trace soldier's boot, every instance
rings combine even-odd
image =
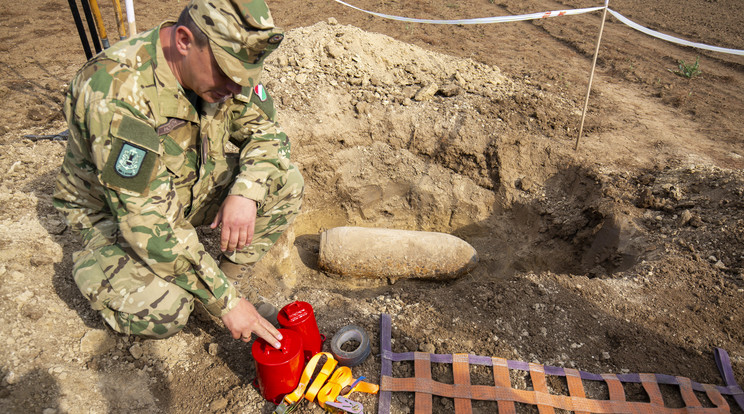
[[[245,277],[250,270],[252,265],[237,264],[232,262],[228,260],[223,257],[220,261],[219,266],[220,270],[224,273],[230,283],[240,291],[240,284],[241,280]],[[253,298],[246,297],[246,299],[253,303],[251,300]]]
[[[248,273],[251,269],[253,265],[237,264],[232,262],[223,257],[220,261],[219,268],[225,275],[230,283],[234,285],[239,292],[244,295],[246,300],[254,305],[259,314],[270,322],[276,327],[279,327],[278,318],[278,312],[277,308],[263,297],[259,295],[255,289],[249,288],[247,293],[244,293],[240,286],[240,282],[245,279]]]

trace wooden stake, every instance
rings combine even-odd
[[[580,140],[582,135],[585,118],[591,89],[596,65],[597,58],[601,40],[607,12],[609,0],[605,0],[605,4],[603,12],[601,24],[597,40],[588,86],[581,118],[580,126],[577,137],[574,150],[578,150]]]
[[[110,45],[107,35],[107,32],[103,20],[100,9],[98,5],[97,0],[89,0],[90,5],[98,31],[102,44],[103,49],[107,49]]]
[[[123,15],[121,7],[119,0],[113,0],[114,9],[116,17],[117,26],[119,34],[120,40],[124,40],[127,36],[126,30],[126,26],[124,24]]]

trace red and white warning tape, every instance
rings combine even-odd
[[[434,24],[447,24],[454,25],[477,24],[499,23],[520,21],[568,15],[575,15],[600,10],[604,7],[597,7],[578,9],[551,11],[510,16],[501,16],[480,18],[468,19],[442,20],[434,19],[421,19],[404,17],[385,14],[365,10],[349,4],[340,0],[333,0],[339,3],[362,12],[388,19],[408,22]]]
[[[628,19],[619,13],[613,10],[608,8],[608,12],[623,23],[634,29],[656,38],[683,45],[707,50],[737,55],[744,55],[744,50],[719,47],[700,43],[693,42],[649,29],[634,22]]]
[[[368,11],[349,4],[341,0],[333,0],[339,3],[351,8],[368,14],[387,19],[407,22],[433,24],[443,24],[458,25],[499,23],[541,19],[542,18],[576,15],[604,9],[604,6],[576,9],[550,11],[518,15],[489,17],[468,19],[440,20],[438,19],[421,19],[404,17]],[[613,10],[608,8],[607,11],[620,21],[634,29],[654,37],[667,41],[687,46],[718,52],[739,55],[744,55],[744,50],[719,47],[690,41],[672,36],[656,31],[649,29],[630,20]]]

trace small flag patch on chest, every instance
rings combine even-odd
[[[128,178],[136,176],[139,172],[145,157],[146,151],[127,143],[124,143],[119,153],[115,166],[116,172],[123,177]]]
[[[259,84],[254,87],[254,92],[261,102],[264,102],[267,98],[267,94],[262,84]]]

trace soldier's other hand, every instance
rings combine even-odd
[[[279,341],[282,339],[281,333],[267,320],[260,316],[255,307],[245,299],[241,298],[237,306],[222,317],[222,321],[230,331],[234,339],[241,339],[246,342],[251,341],[251,334],[254,333],[265,340],[271,345],[278,349],[281,346]]]
[[[221,251],[233,251],[241,249],[250,244],[253,238],[257,211],[257,206],[255,201],[238,195],[231,195],[226,197],[210,227],[214,229],[221,224],[221,241],[220,245]]]

